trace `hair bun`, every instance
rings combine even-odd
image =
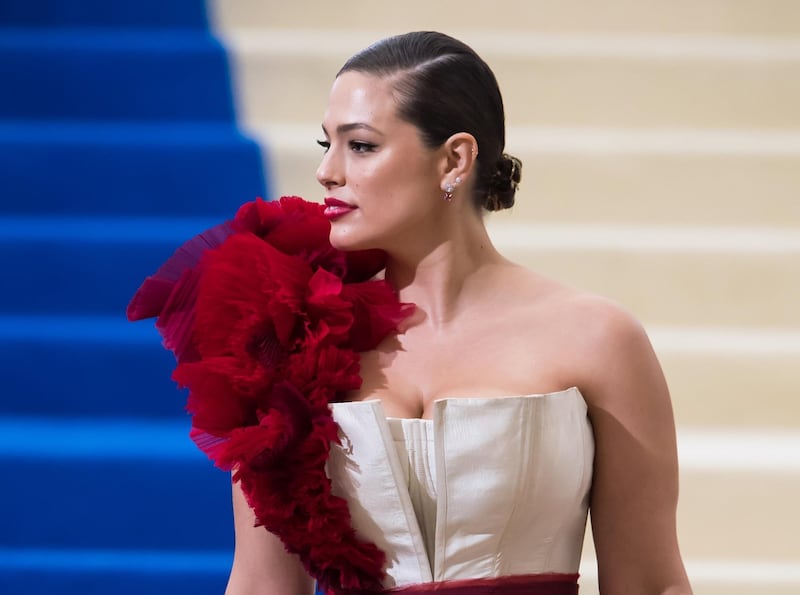
[[[519,159],[511,155],[503,153],[496,163],[495,170],[490,180],[484,208],[490,211],[495,211],[509,208],[513,206],[515,201],[515,195],[521,179],[521,172],[522,164]]]

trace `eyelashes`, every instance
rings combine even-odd
[[[348,145],[351,151],[355,153],[366,153],[374,151],[376,149],[377,145],[370,143],[359,141],[349,141]],[[326,153],[330,148],[331,144],[329,141],[320,139],[316,141],[318,145],[324,149]]]
[[[376,145],[369,143],[357,141],[352,141],[348,144],[351,150],[357,153],[365,153],[374,151]]]

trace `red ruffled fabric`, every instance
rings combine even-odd
[[[380,592],[386,555],[373,544],[360,541],[354,533],[346,501],[331,494],[331,483],[324,470],[331,443],[340,439],[328,404],[360,386],[359,353],[376,347],[414,308],[400,303],[390,285],[374,278],[386,262],[380,251],[344,252],[334,249],[329,242],[330,223],[323,215],[324,206],[292,196],[271,202],[260,199],[242,206],[233,220],[217,226],[187,241],[154,275],[146,279],[129,304],[127,314],[130,321],[154,317],[166,348],[174,352],[178,363],[172,377],[189,391],[187,409],[192,415],[191,437],[222,470],[233,470],[260,525],[280,537],[288,551],[299,556],[307,570],[330,595],[348,591]]]

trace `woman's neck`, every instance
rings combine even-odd
[[[390,253],[386,269],[385,278],[398,292],[401,301],[414,303],[421,315],[418,321],[436,328],[442,328],[457,318],[464,306],[469,304],[481,289],[485,289],[485,284],[479,281],[479,274],[488,267],[508,262],[495,250],[482,221],[478,219],[476,223],[457,227],[452,233],[447,234],[435,246],[427,248],[420,242],[401,253]]]

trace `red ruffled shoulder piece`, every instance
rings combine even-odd
[[[328,239],[331,224],[323,215],[324,206],[294,196],[270,202],[259,199],[242,206],[233,220],[217,226],[189,240],[152,276],[147,278],[130,303],[127,313],[130,321],[153,317],[167,347],[178,359],[172,378],[189,390],[187,409],[192,415],[191,439],[223,470],[233,470],[260,525],[280,537],[288,551],[298,555],[308,571],[330,595],[345,591],[380,591],[386,555],[373,544],[362,541],[355,535],[346,501],[333,495],[325,469],[331,443],[339,442],[339,430],[328,405],[360,386],[359,353],[376,347],[413,309],[413,305],[400,303],[390,285],[373,277],[385,266],[385,256],[381,251],[343,252],[332,247]]]
[[[220,246],[232,233],[232,222],[224,222],[198,235],[184,243],[158,270],[155,274],[145,280],[132,299],[127,308],[127,318],[132,321],[156,317],[156,325],[164,340],[164,346],[173,352],[178,360],[182,361],[187,358],[196,359],[196,353],[191,341],[194,310],[194,305],[197,298],[197,287],[201,272],[199,261],[206,251]]]

